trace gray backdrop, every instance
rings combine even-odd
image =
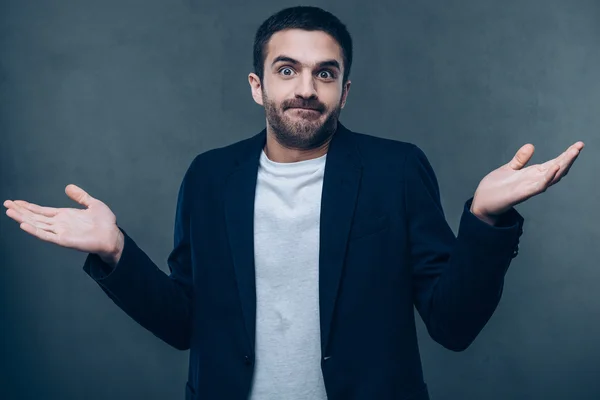
[[[524,142],[537,145],[534,163],[552,158],[578,139],[588,145],[567,178],[546,193],[518,207],[526,219],[520,254],[508,272],[505,292],[499,308],[474,344],[465,353],[452,353],[433,342],[419,324],[425,375],[434,400],[465,399],[600,399],[600,354],[599,233],[598,138],[600,90],[600,3],[596,0],[504,0],[356,1],[342,0],[316,3],[340,16],[356,40],[353,84],[342,120],[350,129],[416,143],[426,152],[437,173],[449,222],[456,231],[463,204],[485,174],[508,161]],[[0,6],[0,199],[24,199],[48,206],[75,206],[63,193],[67,183],[76,183],[107,203],[140,246],[166,271],[166,258],[171,248],[176,195],[183,174],[195,154],[245,138],[264,128],[264,110],[252,101],[246,75],[251,71],[252,38],[260,22],[278,9],[297,3],[282,1],[53,0],[2,0]],[[170,348],[125,316],[81,269],[86,254],[43,243],[20,231],[17,224],[2,214],[0,221],[0,310],[1,338],[0,399],[174,399],[183,398],[188,354]]]

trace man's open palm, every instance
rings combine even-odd
[[[545,191],[566,176],[584,146],[584,142],[578,141],[557,157],[541,164],[526,166],[535,151],[533,145],[528,144],[521,147],[510,162],[491,172],[481,181],[475,193],[471,211],[484,215],[497,215],[526,200]]]
[[[118,238],[119,232],[116,222],[116,217],[109,207],[101,201],[92,197],[82,189],[72,184],[65,188],[66,194],[73,200],[86,207],[85,209],[44,207],[21,200],[5,200],[4,205],[7,209],[6,214],[11,218],[19,223],[22,230],[42,240],[88,253],[107,254],[114,250]]]

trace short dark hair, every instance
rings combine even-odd
[[[345,25],[335,16],[329,12],[317,7],[309,6],[297,6],[284,9],[276,13],[271,16],[261,24],[256,33],[254,43],[254,55],[253,59],[255,72],[262,82],[264,74],[264,64],[266,57],[265,50],[272,35],[279,31],[290,29],[298,29],[310,31],[322,31],[333,37],[338,43],[342,49],[344,73],[343,74],[343,82],[347,82],[350,71],[352,62],[352,39]]]

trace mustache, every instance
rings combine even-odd
[[[326,109],[325,105],[321,103],[315,99],[291,99],[283,102],[281,107],[285,110],[291,108],[305,108],[315,110],[321,112],[325,111]]]

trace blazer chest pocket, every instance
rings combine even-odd
[[[389,217],[386,215],[380,215],[382,216],[364,217],[357,219],[353,222],[350,234],[350,240],[365,237],[382,231],[386,229],[389,225]]]

